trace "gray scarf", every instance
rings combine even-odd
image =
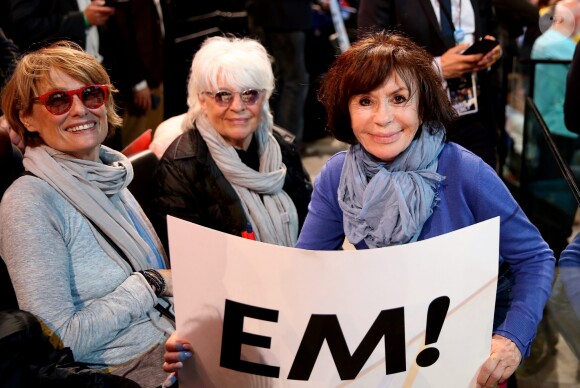
[[[254,135],[258,143],[258,149],[260,164],[259,172],[254,170],[243,163],[236,152],[210,124],[206,116],[202,114],[197,119],[195,123],[197,129],[209,148],[210,153],[222,173],[235,190],[239,197],[247,218],[251,224],[257,240],[277,245],[293,247],[297,240],[298,228],[298,219],[297,212],[292,200],[283,189],[287,167],[282,162],[282,157],[280,147],[266,124],[261,122]]]
[[[24,168],[45,181],[65,198],[82,214],[90,221],[92,231],[103,250],[121,266],[129,275],[132,271],[131,266],[135,271],[150,268],[164,268],[167,262],[164,251],[151,225],[134,197],[126,188],[133,178],[132,165],[124,155],[105,146],[101,146],[99,157],[101,162],[95,162],[79,159],[44,145],[37,147],[27,147],[23,160]],[[123,259],[112,244],[116,245],[128,260]]]
[[[389,163],[378,160],[366,152],[360,144],[351,146],[347,153],[338,188],[338,200],[343,213],[345,235],[352,244],[357,244],[363,239],[370,248],[381,247],[406,243],[417,239],[425,222],[431,215],[436,202],[436,194],[440,183],[444,178],[436,172],[438,164],[438,157],[444,145],[444,131],[441,127],[435,135],[431,135],[427,124],[423,124],[419,137],[413,140],[407,149]]]

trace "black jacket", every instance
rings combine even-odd
[[[437,18],[430,0],[366,0],[360,2],[358,13],[358,26],[361,32],[384,29],[397,31],[404,34],[435,57],[440,56],[456,44],[451,40],[446,40],[442,35]],[[475,39],[483,38],[487,33],[495,36],[496,21],[491,6],[490,0],[470,0],[474,11],[475,25]]]
[[[9,38],[13,40],[20,49],[24,51],[35,43],[48,40],[65,39],[70,39],[84,47],[86,39],[85,32],[85,24],[83,14],[79,9],[76,0],[30,0],[26,1],[10,0],[2,0],[0,8],[0,19],[3,23],[4,31]]]
[[[268,31],[276,31],[281,32],[288,31],[307,30],[312,28],[313,15],[312,6],[313,0],[246,0],[246,8],[256,24]]]
[[[234,189],[224,176],[213,159],[205,142],[196,129],[186,132],[177,138],[166,151],[155,173],[154,180],[156,187],[150,219],[166,249],[168,249],[166,215],[171,215],[216,230],[238,236],[246,230],[247,220],[239,198]],[[310,178],[304,169],[298,152],[294,143],[288,143],[278,132],[274,131],[274,136],[281,148],[283,161],[287,168],[286,180],[283,189],[292,199],[296,207],[301,228],[306,216],[312,190]]]

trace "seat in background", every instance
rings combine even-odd
[[[128,188],[143,209],[148,218],[151,210],[151,202],[153,195],[153,186],[152,182],[154,173],[157,167],[159,161],[156,155],[152,151],[147,149],[132,155],[128,157],[133,166],[134,173],[134,177]]]
[[[128,157],[136,154],[140,152],[148,149],[152,141],[152,130],[148,129],[140,135],[123,149],[121,152]]]

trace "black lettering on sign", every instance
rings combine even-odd
[[[311,374],[324,341],[326,340],[339,374],[341,380],[354,380],[376,347],[379,341],[384,337],[386,366],[386,375],[406,371],[404,310],[403,307],[382,311],[373,324],[354,353],[351,355],[336,315],[312,315],[288,376],[288,379],[297,380],[308,380]]]
[[[450,304],[450,298],[446,296],[438,297],[430,303],[428,310],[425,337],[425,345],[429,345],[437,342],[439,336]],[[438,360],[440,352],[436,347],[429,347],[420,352],[416,359],[417,365],[424,367],[428,367],[434,364]]]
[[[287,378],[291,380],[302,380],[307,381],[310,377],[322,347],[326,341],[341,380],[351,380],[356,378],[380,341],[384,338],[385,374],[389,375],[406,371],[406,348],[404,307],[381,311],[355,351],[351,354],[336,315],[313,314],[310,318]],[[272,322],[278,322],[278,311],[240,303],[226,299],[225,306],[220,362],[220,366],[241,372],[275,378],[279,377],[279,367],[241,360],[242,344],[270,349],[272,338],[242,331],[245,317]],[[449,297],[443,296],[432,301],[428,307],[425,341],[425,345],[431,345],[438,341],[450,304]],[[429,367],[438,360],[440,353],[436,347],[428,347],[420,352],[415,360],[420,367]]]
[[[271,338],[269,337],[243,332],[244,317],[249,317],[266,321],[277,322],[278,318],[278,311],[240,303],[226,299],[224,314],[224,319],[220,362],[220,366],[242,372],[271,377],[279,377],[279,367],[255,363],[243,360],[241,360],[241,352],[242,344],[265,348],[270,348],[271,344]]]

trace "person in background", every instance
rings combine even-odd
[[[0,7],[1,13],[0,18],[4,24],[6,34],[12,39],[21,50],[27,50],[32,46],[42,42],[63,39],[71,40],[79,44],[89,53],[102,61],[99,51],[99,34],[96,27],[103,26],[114,12],[114,8],[105,6],[105,0],[27,0],[23,1],[17,0],[5,0]]]
[[[278,91],[279,95],[274,94],[273,99],[274,123],[294,134],[297,144],[301,144],[304,130],[304,106],[308,92],[309,84],[309,76],[306,66],[305,56],[307,31],[312,28],[312,0],[246,0],[249,17],[250,33],[259,37],[271,53],[274,59],[274,65],[276,77],[279,83]]]
[[[483,365],[476,382],[481,387],[504,382],[517,368],[522,358],[527,355],[551,289],[555,259],[552,252],[511,195],[494,170],[481,159],[459,145],[446,141],[446,129],[455,118],[455,112],[441,86],[439,76],[432,65],[432,57],[423,49],[406,37],[380,32],[360,39],[334,62],[322,83],[318,95],[327,112],[328,127],[337,139],[351,144],[350,148],[331,157],[316,180],[308,214],[296,246],[303,249],[322,250],[340,250],[345,238],[358,249],[376,248],[410,243],[441,235],[496,217],[500,216],[500,268],[490,356]]]
[[[577,43],[572,39],[580,30],[580,2],[576,0],[561,0],[552,6],[553,23],[534,43],[531,54],[532,59],[572,60]],[[578,135],[568,130],[565,126],[563,108],[568,66],[563,64],[537,64],[536,69],[533,99],[551,132],[569,139],[577,139]]]
[[[101,145],[111,130],[122,123],[115,110],[114,89],[103,65],[73,42],[61,41],[23,56],[2,93],[2,107],[9,124],[26,143],[23,163],[27,173],[11,185],[0,202],[0,254],[5,262],[21,309],[34,314],[41,322],[54,343],[71,349],[77,361],[135,381],[145,387],[158,387],[165,377],[160,368],[163,358],[163,343],[174,330],[173,321],[155,307],[172,308],[167,298],[172,296],[171,275],[163,249],[154,231],[127,187],[133,176],[132,164],[122,154]]]
[[[279,245],[294,246],[300,226],[305,218],[312,188],[309,176],[304,169],[296,145],[285,140],[281,132],[274,130],[268,100],[274,90],[274,78],[268,54],[259,42],[247,38],[211,37],[206,40],[193,58],[188,88],[188,111],[182,123],[187,129],[166,150],[154,175],[156,187],[152,207],[159,210],[150,216],[156,229],[167,248],[167,214],[219,231],[239,236],[252,231],[256,240]]]
[[[163,120],[164,112],[163,105],[164,45],[164,38],[165,32],[162,5],[168,0],[148,0],[144,1],[131,0],[124,2],[119,2],[107,26],[110,30],[107,34],[107,43],[115,47],[116,55],[112,55],[110,68],[116,73],[111,75],[120,91],[119,105],[123,112],[123,126],[120,134],[122,147],[126,147],[147,129],[157,127]]]
[[[580,140],[578,134],[568,129],[565,122],[564,108],[567,78],[569,66],[567,63],[537,63],[535,69],[533,100],[547,127],[552,135],[552,141],[556,146],[563,160],[567,163],[574,174],[578,176]],[[568,61],[572,60],[576,47],[573,37],[580,29],[580,0],[561,0],[552,5],[545,15],[550,15],[551,24],[534,42],[531,54],[532,59],[541,60],[559,60]],[[565,201],[559,196],[558,203],[554,203],[556,210],[566,216],[558,222],[558,227],[540,228],[557,256],[568,244],[568,239],[573,228],[574,216],[577,207],[571,193],[568,193],[570,201]],[[544,187],[535,186],[531,187],[532,193],[540,192],[549,187],[553,190],[558,191],[555,177],[561,177],[558,166],[552,158],[539,163],[534,172],[536,179],[542,178]]]

